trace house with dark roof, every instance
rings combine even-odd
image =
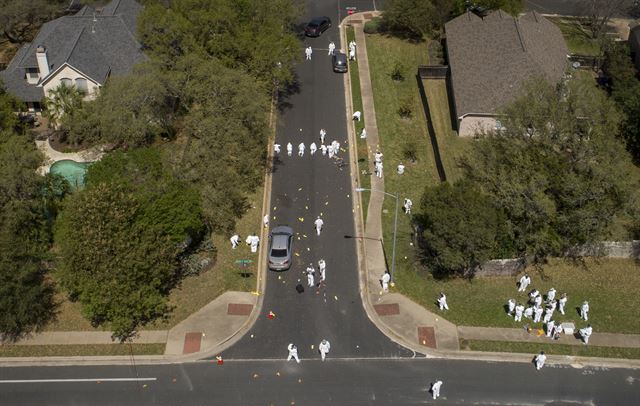
[[[534,77],[541,76],[554,83],[558,82],[562,77],[566,67],[568,50],[561,32],[555,24],[535,12],[526,13],[516,18],[499,10],[482,17],[470,12],[457,17],[445,24],[447,56],[450,68],[452,95],[459,136],[472,136],[480,129],[489,130],[500,127],[497,116],[502,108],[517,97],[523,89],[524,84]]]
[[[75,86],[89,98],[93,98],[111,75],[122,75],[130,72],[135,64],[145,59],[142,49],[135,36],[137,17],[143,7],[134,0],[113,0],[101,9],[85,6],[76,13],[53,20],[44,24],[33,41],[22,46],[10,63],[5,71],[0,72],[0,76],[7,90],[26,103],[30,111],[40,111],[42,99],[62,83]]]
[[[630,47],[636,69],[640,71],[640,25],[635,25],[637,26],[632,27],[629,34],[628,43]]]

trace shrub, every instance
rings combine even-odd
[[[413,104],[411,99],[405,99],[400,105],[398,109],[398,113],[401,118],[405,119],[409,119],[412,117],[413,109]]]
[[[384,31],[383,28],[382,20],[380,17],[376,17],[371,20],[366,22],[363,29],[366,34],[375,34],[380,33]]]
[[[397,61],[394,65],[394,66],[390,74],[392,79],[397,82],[404,81],[405,77],[406,67],[399,61]]]
[[[402,155],[404,159],[414,163],[417,161],[417,146],[414,142],[410,141],[410,142],[405,143],[402,148]]]

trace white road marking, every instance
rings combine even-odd
[[[156,381],[157,379],[155,376],[150,378],[89,378],[67,379],[36,379],[14,380],[0,380],[0,384],[32,383],[58,383],[81,382],[113,382],[146,381]]]

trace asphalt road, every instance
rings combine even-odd
[[[345,16],[345,7],[354,5],[360,10],[373,7],[370,1],[334,1],[310,1],[308,16],[325,15],[332,19],[334,25],[319,38],[305,38],[304,47],[311,45],[314,49],[312,60],[301,62],[297,69],[298,81],[295,91],[283,101],[276,138],[282,149],[274,165],[271,211],[271,227],[278,225],[290,225],[295,231],[293,265],[290,270],[283,272],[266,271],[267,283],[262,314],[252,329],[237,343],[221,355],[226,359],[269,358],[282,358],[287,356],[287,344],[296,343],[301,357],[318,357],[317,347],[322,339],[330,340],[332,357],[407,357],[415,354],[392,342],[371,323],[363,309],[359,289],[355,239],[344,237],[354,235],[353,211],[349,167],[337,167],[336,161],[318,152],[311,157],[308,146],[313,142],[319,145],[319,129],[327,130],[326,145],[335,139],[342,145],[339,156],[348,159],[347,123],[343,81],[343,75],[333,73],[327,49],[331,40],[340,48],[338,12]],[[308,288],[304,272],[310,264],[316,265],[322,257],[327,263],[326,286]],[[324,225],[321,235],[317,237],[313,222],[319,216],[323,217]],[[298,157],[298,145],[302,141],[307,147],[303,157]],[[293,156],[287,156],[286,145],[290,141],[293,145]],[[305,287],[304,293],[298,293],[295,288],[299,283]],[[277,316],[272,320],[266,317],[270,310]],[[316,283],[319,279],[319,273],[316,269]]]
[[[341,405],[420,405],[433,403],[428,392],[430,382],[439,379],[444,382],[438,404],[507,405],[640,405],[640,371],[561,367],[547,367],[538,372],[531,364],[489,363],[461,361],[427,360],[423,358],[410,360],[353,360],[303,361],[299,364],[276,361],[235,361],[219,366],[211,362],[147,367],[137,366],[137,374],[148,381],[105,381],[105,379],[136,378],[136,371],[131,367],[81,367],[29,369],[25,368],[0,368],[0,405],[117,405],[121,406],[160,405],[306,405]],[[12,380],[89,378],[87,382],[6,382]]]
[[[274,177],[272,210],[277,219],[271,223],[290,223],[301,236],[295,247],[300,256],[292,270],[280,274],[268,273],[265,313],[242,340],[223,354],[226,360],[223,366],[211,361],[176,365],[127,366],[45,367],[0,368],[0,405],[119,405],[225,405],[420,405],[433,403],[428,392],[429,383],[437,379],[445,381],[437,404],[517,405],[640,405],[640,371],[623,369],[548,367],[539,372],[530,364],[477,362],[407,358],[412,355],[387,339],[370,323],[363,311],[358,290],[354,241],[342,237],[353,232],[347,169],[341,171],[325,157],[281,157]],[[320,126],[327,129],[329,141],[336,138],[346,147],[346,127],[342,80],[331,72],[329,58],[321,52],[330,39],[339,40],[335,27],[321,38],[307,41],[315,48],[313,61],[302,64],[299,69],[300,91],[289,98],[283,112],[276,138],[284,146],[288,141],[309,143],[316,139]],[[316,294],[314,288],[298,295],[294,288],[298,281],[305,282],[302,271],[310,261],[316,261],[320,256],[327,260],[327,287]],[[338,1],[311,2],[310,13],[336,17]],[[332,349],[327,362],[321,362],[314,348],[323,337],[332,341]],[[287,344],[292,341],[298,343],[302,363],[285,362]],[[319,238],[314,233],[311,220],[321,212],[325,222],[325,229]],[[274,321],[265,318],[269,309],[277,313]]]
[[[591,0],[524,0],[526,10],[534,10],[543,14],[554,14],[572,16],[584,16],[588,14],[588,5]],[[634,0],[624,0],[619,10],[614,13],[614,17],[623,18],[631,18],[630,9]]]

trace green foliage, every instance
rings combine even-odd
[[[397,61],[394,65],[392,70],[390,74],[391,78],[395,81],[404,81],[405,78],[406,68],[400,61]]]
[[[109,326],[114,332],[114,338],[124,341],[132,337],[138,327],[167,315],[170,310],[166,297],[182,276],[178,264],[178,256],[185,252],[192,243],[200,240],[204,232],[198,192],[173,177],[171,173],[164,165],[160,153],[154,149],[137,149],[130,152],[113,152],[91,166],[87,174],[87,188],[76,193],[67,201],[57,223],[56,241],[60,248],[61,259],[59,269],[61,282],[71,296],[82,304],[83,311],[93,324]]]
[[[120,185],[102,183],[92,188],[88,188],[71,196],[65,203],[65,207],[58,220],[56,237],[60,250],[61,259],[58,270],[61,283],[73,299],[77,299],[82,305],[83,312],[95,326],[109,325],[113,332],[114,339],[125,341],[133,336],[137,328],[165,315],[170,310],[165,297],[175,282],[177,249],[167,236],[154,229],[148,229],[139,223],[140,208],[133,195]]]
[[[41,24],[51,19],[60,11],[64,9],[68,2],[61,0],[34,0],[26,1],[0,0],[0,27],[2,27],[2,34],[6,39],[12,43],[21,44],[30,41],[37,32],[37,30]]]
[[[112,77],[94,101],[85,102],[82,108],[69,115],[63,122],[68,130],[68,140],[73,143],[87,142],[92,144],[107,143],[130,147],[150,145],[158,135],[172,137],[174,133],[173,122],[175,115],[175,99],[166,73],[148,64],[137,67],[132,74]]]
[[[383,31],[382,28],[382,21],[381,17],[377,17],[365,22],[364,27],[363,29],[366,34],[376,34]]]
[[[50,119],[53,126],[57,128],[65,117],[66,116],[71,116],[73,112],[81,108],[83,95],[75,86],[69,86],[63,83],[62,82],[59,86],[49,92],[48,96],[44,97],[44,115]]]
[[[266,144],[268,136],[267,108],[269,101],[263,92],[256,92],[256,84],[245,74],[229,69],[214,61],[190,55],[179,61],[176,77],[183,91],[182,98],[190,107],[183,120],[183,132],[187,139],[182,148],[176,151],[173,160],[180,177],[188,183],[198,185],[201,191],[203,211],[209,228],[219,231],[231,229],[235,221],[246,209],[245,196],[261,183],[264,168]]]
[[[471,7],[481,7],[490,10],[496,10],[500,9],[514,16],[515,16],[524,11],[523,3],[522,0],[480,0],[476,1],[466,0],[455,0],[454,8],[455,14],[461,14]]]
[[[619,115],[614,105],[590,82],[577,79],[561,90],[562,97],[544,81],[531,83],[523,96],[504,110],[504,130],[487,134],[476,142],[472,157],[463,162],[466,178],[472,181],[493,199],[498,208],[504,211],[513,231],[515,248],[518,255],[531,257],[537,261],[552,255],[561,255],[573,245],[596,241],[603,237],[613,218],[626,210],[633,187],[631,183],[629,158],[614,137]]]
[[[627,144],[627,148],[631,153],[636,163],[640,163],[640,81],[636,76],[637,72],[633,64],[630,56],[628,47],[617,43],[609,43],[605,50],[605,61],[603,69],[611,81],[611,95],[625,116],[620,127],[620,134]]]
[[[15,113],[17,111],[22,107],[22,104],[14,97],[6,91],[1,80],[0,81],[0,131],[10,131],[19,126],[19,120]]]
[[[382,25],[386,31],[399,36],[415,40],[421,40],[426,36],[431,36],[443,27],[446,18],[441,17],[447,14],[450,9],[451,1],[417,0],[389,0],[385,2],[384,12],[382,15]],[[443,8],[439,9],[436,3],[441,3]]]
[[[413,141],[408,141],[403,145],[402,150],[402,154],[403,158],[413,163],[417,162],[418,156],[418,148],[415,142]]]
[[[35,170],[42,163],[42,157],[33,144],[17,136],[13,135],[0,140],[0,339],[14,340],[29,332],[41,329],[55,314],[54,287],[47,278],[43,262],[48,256],[50,237],[50,228],[47,219],[47,210],[59,196],[48,192],[47,179],[38,175]]]
[[[443,30],[444,24],[452,18],[464,13],[469,9],[480,8],[487,10],[495,10],[500,9],[512,15],[516,16],[523,11],[522,0],[481,0],[477,1],[463,0],[386,0],[381,22],[369,28],[391,33],[406,38],[414,40],[421,40],[425,37],[438,38]]]
[[[158,233],[168,236],[170,241],[176,244],[180,244],[187,240],[198,241],[202,236],[204,231],[198,191],[177,180],[174,176],[166,167],[162,157],[158,150],[153,148],[133,149],[129,152],[113,152],[89,167],[86,178],[86,184],[88,188],[105,183],[119,184],[132,193],[139,206],[139,210],[137,220],[140,226],[150,229],[157,229]]]
[[[443,183],[435,187],[427,188],[422,198],[420,214],[415,217],[422,230],[422,246],[426,263],[432,267],[436,276],[471,275],[476,267],[500,254],[508,254],[508,232],[505,228],[505,216],[494,204],[491,197],[484,194],[469,181],[458,181],[453,186],[448,183]]]
[[[399,107],[398,110],[398,114],[401,118],[405,119],[409,119],[412,117],[413,113],[413,99],[411,98],[407,98],[401,102]]]
[[[139,17],[138,28],[139,37],[152,56],[167,67],[174,67],[179,59],[187,55],[196,54],[215,57],[231,68],[241,68],[253,76],[266,83],[276,82],[287,85],[293,78],[293,62],[300,57],[300,44],[293,31],[295,22],[303,10],[302,4],[291,0],[274,0],[270,1],[252,0],[237,1],[233,0],[219,0],[213,7],[210,1],[194,0],[175,0],[168,8],[158,4],[146,7]]]

